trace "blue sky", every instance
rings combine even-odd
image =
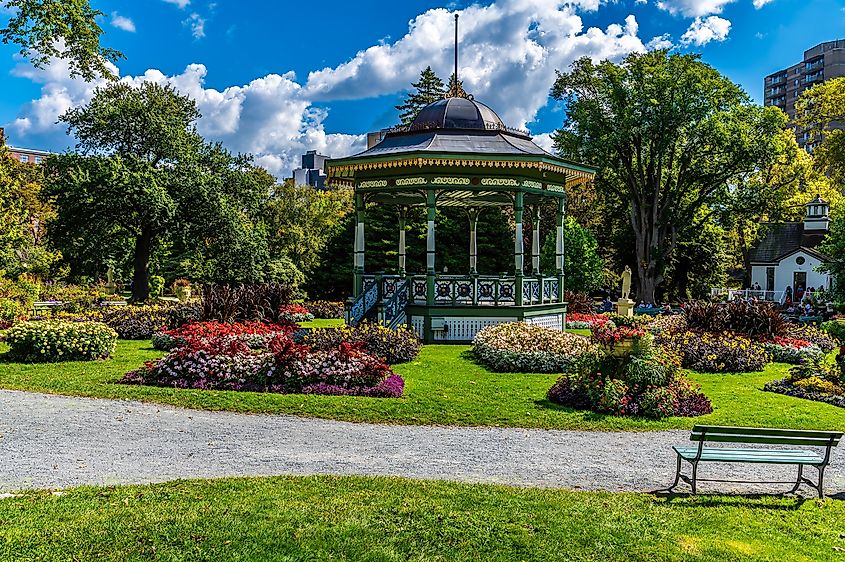
[[[445,79],[451,69],[451,10],[461,12],[462,77],[468,90],[495,109],[509,125],[528,127],[542,145],[564,117],[559,107],[547,97],[556,69],[563,69],[577,56],[619,59],[629,52],[670,45],[679,52],[700,52],[704,60],[744,87],[754,99],[761,101],[763,75],[800,60],[805,49],[825,40],[845,38],[845,0],[620,0],[616,1],[498,0],[493,2],[371,1],[325,0],[319,3],[246,0],[94,0],[94,5],[106,14],[102,19],[105,44],[123,51],[127,58],[118,64],[120,76],[129,81],[150,80],[169,82],[196,99],[203,114],[200,131],[237,151],[255,153],[259,162],[283,177],[305,149],[315,149],[336,157],[360,150],[365,132],[396,124],[397,114],[393,107],[420,70],[430,63]],[[68,78],[66,66],[58,62],[45,71],[36,71],[18,58],[11,46],[0,46],[0,121],[14,145],[62,150],[74,143],[55,122],[58,115],[72,105],[88,101],[95,85]],[[0,8],[0,25],[6,16]]]

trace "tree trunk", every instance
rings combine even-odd
[[[148,269],[152,248],[152,230],[145,226],[136,238],[136,242],[133,263],[134,267],[133,274],[132,302],[145,302],[149,297],[149,273]]]

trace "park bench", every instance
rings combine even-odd
[[[41,312],[45,312],[51,309],[56,308],[62,307],[65,303],[61,301],[38,301],[33,303],[33,314],[37,316]]]
[[[843,432],[739,427],[730,427],[695,425],[692,430],[689,440],[698,442],[697,446],[682,447],[678,446],[673,447],[677,455],[677,468],[675,482],[668,489],[673,490],[681,480],[689,484],[694,495],[698,481],[723,482],[749,482],[697,478],[698,463],[707,462],[781,464],[798,465],[798,477],[789,493],[795,493],[803,482],[818,491],[818,497],[823,498],[824,470],[829,464],[832,447],[837,446],[842,436]],[[717,443],[769,445],[784,446],[781,448],[745,448],[718,446],[705,446],[705,443]],[[818,471],[818,482],[814,483],[803,476],[804,466],[814,466]],[[690,477],[681,473],[682,461],[690,462],[692,468]],[[756,482],[774,484],[788,484],[794,482]],[[796,448],[794,447],[816,447],[821,449]]]

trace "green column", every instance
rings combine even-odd
[[[430,189],[426,193],[427,219],[426,268],[427,282],[427,292],[426,297],[428,306],[432,306],[435,301],[435,281],[436,277],[435,264],[435,230],[436,208],[436,195],[435,191]]]
[[[524,265],[523,232],[524,193],[520,191],[515,194],[514,208],[515,224],[514,258],[515,270],[515,303],[518,307],[523,305],[523,285]]]
[[[469,222],[470,233],[469,248],[469,274],[477,274],[477,225],[480,212],[478,208],[472,208],[467,211]]]
[[[539,203],[532,208],[532,274],[535,276],[539,276],[540,272],[540,250],[541,246],[540,241],[540,207]]]
[[[565,199],[561,197],[558,201],[558,206],[556,216],[556,257],[555,261],[556,267],[556,272],[558,279],[558,302],[563,302],[564,288],[564,230],[565,208]]]
[[[364,241],[365,215],[365,203],[363,194],[357,193],[355,196],[356,218],[356,223],[354,247],[353,277],[354,275],[353,297],[357,298],[361,292],[364,272],[364,263],[365,245]]]

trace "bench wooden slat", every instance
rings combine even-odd
[[[797,451],[732,449],[722,448],[703,449],[699,460],[704,461],[779,464],[801,464],[816,465],[823,463],[823,458],[811,451]],[[698,453],[698,447],[685,448],[675,447],[676,452],[686,459],[695,459]]]
[[[791,437],[805,437],[828,438],[833,437],[839,439],[843,436],[843,432],[833,431],[807,430],[798,430],[779,428],[763,428],[720,426],[696,425],[692,428],[692,433],[708,433],[733,434],[741,434],[745,435],[752,434]]]

